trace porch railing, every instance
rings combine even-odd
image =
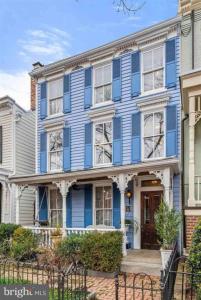
[[[47,247],[51,247],[52,245],[52,241],[51,237],[52,233],[55,229],[56,228],[48,227],[40,227],[28,226],[24,226],[24,227],[32,230],[32,232],[33,232],[39,236],[40,236],[40,240],[39,242],[41,246]],[[63,236],[68,236],[74,234],[83,235],[89,232],[95,231],[104,232],[118,231],[118,229],[112,228],[102,228],[96,227],[98,228],[64,228],[66,229],[61,228],[62,232],[63,232]]]

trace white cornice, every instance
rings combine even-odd
[[[136,103],[136,104],[140,111],[149,111],[153,109],[157,109],[164,108],[168,104],[170,97],[167,93],[166,95],[158,95],[154,97],[148,97],[144,98]]]
[[[111,104],[106,106],[94,108],[91,109],[88,113],[89,118],[93,121],[95,121],[99,119],[108,118],[112,118],[115,114],[115,107],[114,103]]]

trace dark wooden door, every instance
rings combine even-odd
[[[162,191],[158,191],[154,192],[152,191],[150,192],[142,192],[141,195],[141,245],[142,249],[159,249],[159,245],[157,240],[158,240],[156,232],[154,219],[154,215],[159,206],[162,196]]]

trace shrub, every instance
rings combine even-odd
[[[179,227],[181,222],[181,217],[179,213],[178,213],[173,209],[171,209],[165,201],[161,201],[159,208],[156,212],[154,218],[155,216],[155,225],[157,233],[159,237],[159,241],[163,249],[171,249],[177,237],[179,231]]]
[[[113,272],[117,270],[120,266],[122,257],[122,232],[113,232],[101,233],[96,231],[81,236],[77,235],[73,235],[63,240],[58,247],[57,254],[66,259],[70,261],[74,259],[78,259],[89,269],[96,271],[109,272]]]
[[[17,228],[14,232],[12,241],[11,246],[11,256],[16,259],[19,260],[29,259],[33,257],[35,254],[37,246],[37,239],[36,235],[34,235],[30,229],[25,229],[27,228],[19,227],[21,228]]]
[[[198,290],[197,292],[201,294],[201,217],[195,227],[193,234],[191,247],[190,248],[188,260],[188,267],[190,268],[190,272],[191,272],[198,275],[200,274],[200,276],[194,276],[194,280],[198,279],[197,280],[197,284],[196,282],[193,282],[193,284],[197,289]],[[199,285],[198,283],[199,281]]]
[[[19,225],[9,223],[7,224],[2,223],[1,225],[0,223],[0,253],[4,255],[8,254],[10,250],[10,240],[15,230],[21,226]]]

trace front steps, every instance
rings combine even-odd
[[[138,273],[145,273],[149,275],[156,276],[160,276],[160,272],[162,268],[160,251],[156,250],[148,250],[142,249],[144,250],[128,250],[128,255],[123,258],[121,266],[121,270],[122,272],[133,273],[137,274]]]

